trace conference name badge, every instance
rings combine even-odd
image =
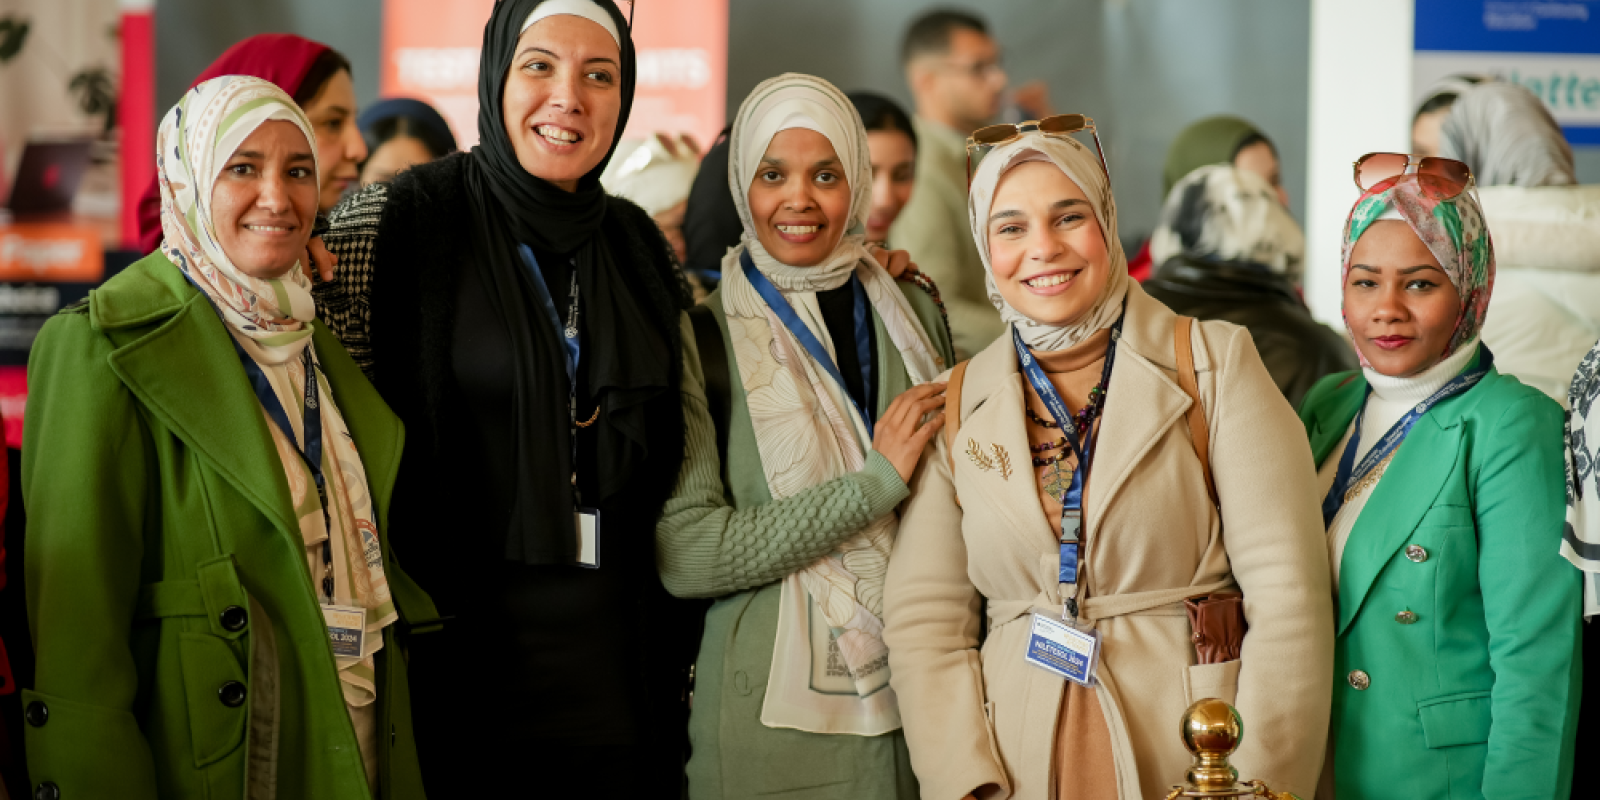
[[[361,658],[363,653],[366,616],[366,609],[360,606],[323,605],[322,609],[333,653],[338,658]]]
[[[1032,627],[1026,647],[1025,660],[1029,663],[1085,686],[1093,686],[1100,641],[1096,632],[1079,630],[1063,622],[1035,613],[1032,618]]]

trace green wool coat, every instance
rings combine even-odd
[[[792,800],[915,799],[918,791],[901,731],[875,737],[818,734],[764,726],[759,720],[774,651],[782,579],[816,560],[906,499],[909,491],[890,462],[872,451],[862,471],[836,479],[779,502],[772,502],[718,292],[703,302],[714,311],[725,349],[731,387],[727,454],[718,454],[715,428],[707,407],[701,359],[687,316],[683,324],[685,356],[683,399],[687,438],[686,458],[677,486],[657,527],[657,559],[664,586],[679,597],[717,598],[707,614],[698,660],[690,723],[689,797],[693,800],[731,800],[777,794]],[[875,313],[878,414],[912,384],[899,353]],[[937,306],[928,295],[907,282],[898,284],[946,366],[953,365],[953,350]]]
[[[1581,616],[1580,574],[1559,555],[1565,513],[1562,410],[1542,393],[1492,369],[1475,387],[1436,406],[1416,422],[1366,504],[1348,539],[1341,563],[1336,616],[1335,685],[1331,720],[1335,783],[1339,800],[1371,798],[1565,798],[1569,792],[1582,667],[1578,644]],[[1301,413],[1318,464],[1339,456],[1338,446],[1365,400],[1367,383],[1358,371],[1323,378],[1307,395]]]
[[[377,659],[381,785],[370,792],[306,559],[284,472],[259,405],[217,312],[165,257],[157,252],[133,265],[45,325],[31,353],[22,482],[28,517],[25,585],[29,619],[37,654],[36,687],[24,692],[27,767],[33,784],[55,783],[62,798],[339,798],[421,798],[423,793],[411,729],[404,662],[394,633],[436,619],[431,601],[401,572],[385,537],[384,567],[403,622],[389,627]],[[364,462],[381,532],[401,454],[403,428],[334,337],[317,322],[313,340],[320,362]]]

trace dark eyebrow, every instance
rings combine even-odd
[[[775,158],[768,156],[762,156],[761,163],[779,167],[784,166],[785,162],[781,159]]]
[[[827,158],[814,162],[813,168],[821,168],[833,166],[837,166],[839,164],[839,160],[835,157],[833,158]]]
[[[313,161],[312,155],[308,152],[299,152],[293,154],[288,158],[288,162],[295,163]]]
[[[531,45],[524,48],[516,54],[513,61],[520,61],[524,56],[530,52],[537,52],[542,53],[555,59],[560,60],[560,56],[550,50],[540,47]]]
[[[239,150],[234,153],[233,158],[264,159],[265,157],[263,153],[256,151],[249,151]]]
[[[1052,204],[1051,208],[1054,210],[1066,208],[1079,205],[1086,206],[1090,205],[1086,200],[1075,198],[1070,198],[1064,200],[1058,201]]]
[[[1404,275],[1409,275],[1428,270],[1435,270],[1443,273],[1443,270],[1430,264],[1425,264],[1399,270],[1399,274]]]
[[[1379,269],[1375,267],[1363,264],[1351,264],[1351,271],[1360,270],[1375,273],[1380,273]]]
[[[989,222],[992,222],[1003,219],[1018,218],[1025,216],[1021,210],[1003,210],[994,214],[989,218]]]

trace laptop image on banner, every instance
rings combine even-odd
[[[60,213],[70,211],[72,202],[90,162],[91,139],[33,140],[26,145],[11,190],[7,206],[13,215]]]

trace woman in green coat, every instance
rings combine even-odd
[[[1564,514],[1561,408],[1544,395],[1497,371],[1479,336],[1493,284],[1495,257],[1465,166],[1451,161],[1443,173],[1404,173],[1407,157],[1379,154],[1361,168],[1363,194],[1348,219],[1344,241],[1343,312],[1364,370],[1327,376],[1308,394],[1301,412],[1327,494],[1323,507],[1337,601],[1331,757],[1324,779],[1342,800],[1366,798],[1565,798],[1569,792],[1581,673],[1577,646],[1581,598],[1578,576],[1559,556]]]
[[[304,114],[283,91],[260,79],[228,76],[197,85],[166,115],[157,140],[164,238],[161,248],[49,322],[39,336],[30,361],[31,402],[24,435],[24,497],[28,511],[25,593],[37,656],[36,686],[24,694],[27,766],[38,798],[421,798],[398,630],[435,618],[430,601],[399,571],[382,532],[403,438],[402,428],[335,338],[317,322],[308,281],[298,268],[315,218],[318,181],[315,138]]]
[[[683,404],[687,430],[686,460],[657,530],[658,562],[664,585],[677,596],[713,598],[701,643],[690,723],[689,795],[696,800],[720,800],[779,793],[796,800],[914,799],[916,793],[882,640],[882,588],[901,503],[919,456],[939,426],[942,386],[930,383],[952,359],[951,345],[934,300],[910,284],[897,284],[864,247],[863,224],[870,207],[870,162],[863,125],[848,98],[824,80],[790,73],[760,84],[743,104],[730,135],[729,183],[744,229],[743,241],[725,257],[721,287],[705,300],[699,323],[686,322]]]

